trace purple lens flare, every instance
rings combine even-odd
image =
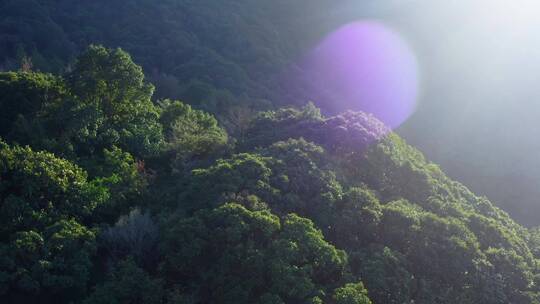
[[[381,23],[373,21],[362,21],[351,23],[343,26],[325,38],[316,48],[311,51],[302,63],[301,67],[314,84],[312,90],[318,91],[309,93],[316,103],[322,107],[333,112],[341,112],[347,110],[356,110],[372,114],[393,129],[402,124],[415,111],[419,88],[419,76],[417,60],[412,50],[399,34]]]

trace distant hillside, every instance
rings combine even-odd
[[[139,64],[143,66],[158,89],[159,96],[180,97],[192,104],[204,102],[201,107],[213,111],[226,102],[245,103],[254,103],[258,106],[265,106],[261,99],[284,103],[285,92],[281,91],[278,77],[285,67],[296,59],[301,49],[307,47],[324,31],[325,25],[321,23],[316,29],[313,24],[322,22],[320,9],[332,5],[330,1],[322,0],[314,1],[308,7],[304,3],[292,4],[287,1],[257,2],[238,0],[225,2],[180,0],[170,1],[91,1],[85,2],[34,0],[15,1],[9,0],[0,4],[0,38],[3,42],[0,48],[0,64],[5,69],[10,70],[19,68],[24,57],[30,58],[34,69],[45,71],[63,71],[79,51],[94,43],[102,44],[111,47],[121,47],[131,53]],[[300,14],[304,15],[302,19],[295,18]]]

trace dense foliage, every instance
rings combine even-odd
[[[540,240],[538,229],[528,231],[484,198],[475,196],[464,186],[446,177],[444,173],[372,116],[352,111],[326,118],[313,104],[249,114],[241,133],[230,136],[214,116],[177,100],[152,101],[153,87],[145,79],[141,68],[122,50],[91,46],[78,57],[71,71],[56,75],[27,71],[0,73],[0,205],[0,303],[285,303],[376,304],[397,303],[539,303]]]
[[[524,158],[519,147],[532,147],[533,141],[527,139],[528,133],[515,131],[525,128],[524,119],[532,126],[536,124],[534,115],[517,115],[510,109],[509,119],[498,119],[494,112],[481,108],[470,108],[470,104],[514,103],[505,100],[519,98],[523,94],[498,96],[493,100],[478,101],[477,86],[465,80],[460,73],[468,73],[469,69],[451,68],[462,81],[449,83],[441,74],[449,74],[445,68],[438,72],[440,62],[446,55],[446,44],[425,45],[425,34],[432,30],[406,24],[407,11],[421,12],[416,5],[401,1],[315,0],[261,0],[257,1],[243,0],[217,1],[213,0],[129,0],[98,0],[77,2],[68,0],[2,0],[0,4],[0,71],[17,70],[61,73],[75,69],[74,57],[93,43],[126,49],[146,71],[148,79],[156,86],[155,99],[169,98],[176,99],[212,114],[236,138],[243,139],[249,118],[258,111],[288,105],[300,106],[311,100],[332,116],[335,105],[343,105],[333,93],[303,68],[302,59],[328,33],[353,20],[374,19],[386,20],[414,44],[422,60],[426,75],[424,99],[415,115],[399,132],[423,149],[431,159],[435,159],[452,177],[457,177],[477,192],[488,195],[497,205],[508,211],[522,224],[537,226],[539,209],[536,203],[539,191],[534,182],[540,174],[533,167],[535,157]],[[36,93],[43,89],[51,93],[59,89],[51,78],[47,87],[35,87]],[[468,114],[469,123],[456,126],[455,119]],[[505,130],[503,139],[511,144],[501,147],[499,129]],[[34,110],[21,99],[20,107],[29,111]],[[129,141],[133,144],[143,139],[134,135]],[[512,183],[513,187],[498,187],[502,183]],[[74,117],[74,113],[65,112],[65,119]],[[516,128],[512,115],[520,118]],[[0,115],[10,116],[12,112],[5,110]],[[476,114],[480,110],[488,114],[480,117]],[[439,33],[428,41],[438,41]],[[5,126],[0,126],[0,132],[7,132]]]

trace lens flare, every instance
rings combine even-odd
[[[417,60],[411,49],[400,35],[379,22],[371,21],[364,21],[347,24],[329,35],[314,49],[308,55],[301,65],[303,69],[315,84],[311,97],[321,107],[332,112],[340,112],[346,110],[358,110],[372,114],[391,128],[395,128],[402,124],[415,110],[419,86],[419,76]]]

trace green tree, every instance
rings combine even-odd
[[[8,94],[0,99],[0,104],[8,111],[0,118],[1,134],[8,140],[30,145],[35,148],[52,151],[64,157],[74,160],[102,157],[103,150],[117,146],[138,158],[143,158],[157,155],[163,147],[163,137],[161,125],[159,121],[159,109],[151,101],[153,87],[145,82],[141,67],[136,65],[128,54],[119,49],[112,50],[99,46],[91,46],[78,57],[73,69],[64,79],[37,73],[8,73],[0,74],[0,88]]]
[[[190,184],[186,186],[177,188],[178,193],[178,199],[185,211],[192,211],[204,208],[212,208],[227,202],[228,198],[239,196],[246,196],[250,194],[256,195],[264,199],[270,196],[275,190],[269,184],[272,172],[268,165],[269,158],[254,154],[243,153],[234,155],[229,159],[220,159],[211,167],[193,170]]]
[[[145,157],[153,155],[159,152],[163,140],[162,135],[158,109],[152,102],[153,86],[145,82],[142,68],[134,63],[129,55],[120,49],[114,50],[92,45],[78,57],[73,69],[66,77],[66,81],[71,93],[77,97],[85,108],[89,108],[95,111],[95,138],[97,146],[103,148],[117,145],[138,157]],[[95,149],[100,153],[100,149]]]
[[[85,294],[90,277],[92,265],[91,259],[95,253],[96,247],[94,233],[72,219],[70,220],[61,220],[41,230],[33,229],[16,231],[8,240],[0,241],[0,252],[2,256],[0,263],[0,273],[2,273],[2,287],[0,295],[2,302],[10,303],[33,302],[52,303],[53,301],[66,302],[77,299]]]
[[[409,266],[407,259],[404,255],[387,247],[376,244],[372,244],[363,250],[359,250],[354,252],[350,252],[350,266],[352,271],[356,276],[361,277],[363,282],[367,287],[369,291],[369,297],[376,303],[383,303],[394,304],[409,303],[413,300],[414,280],[415,276],[408,271]]]
[[[204,210],[197,213],[194,217],[181,220],[174,218],[170,220],[171,226],[167,230],[162,249],[164,260],[161,269],[167,281],[173,284],[180,284],[184,289],[195,295],[199,302],[238,303],[306,303],[315,296],[324,294],[328,287],[333,286],[342,280],[346,261],[345,253],[336,249],[325,241],[320,231],[315,228],[312,222],[294,215],[290,215],[281,220],[267,211],[250,211],[239,205],[228,204],[213,210]]]
[[[11,147],[0,141],[0,218],[3,224],[0,230],[0,249],[1,253],[0,268],[2,287],[0,291],[0,298],[8,302],[29,301],[41,301],[45,303],[53,299],[64,301],[76,299],[85,293],[92,265],[91,259],[95,252],[95,233],[80,223],[92,221],[92,215],[95,208],[107,201],[108,193],[106,189],[88,181],[84,171],[70,162],[57,158],[46,152],[35,152],[30,149],[17,146]]]
[[[343,198],[336,203],[336,208],[335,215],[333,219],[333,227],[330,238],[338,247],[353,251],[360,250],[365,246],[377,240],[382,209],[380,203],[373,193],[367,189],[363,188],[350,188],[343,196]]]
[[[155,304],[164,303],[165,297],[165,293],[162,281],[151,277],[148,273],[136,265],[134,261],[128,258],[119,263],[108,277],[106,281],[96,287],[89,297],[82,302],[84,304],[136,304],[140,303],[151,304]]]
[[[68,161],[57,158],[49,152],[34,152],[28,147],[10,146],[0,141],[0,203],[0,217],[3,224],[0,230],[0,236],[5,239],[18,230],[36,229],[40,230],[60,219],[66,219],[73,218],[80,221],[88,221],[95,208],[103,203],[108,199],[109,195],[106,189],[92,182],[88,182],[86,172]]]
[[[280,192],[267,202],[274,211],[283,214],[293,212],[311,219],[326,232],[326,227],[331,225],[330,221],[335,208],[336,202],[342,198],[343,193],[341,184],[337,180],[334,172],[328,169],[331,162],[323,148],[315,144],[301,139],[292,139],[282,142],[277,142],[260,152],[271,160],[268,165],[273,173],[269,183]]]
[[[103,154],[103,158],[97,160],[93,159],[88,161],[84,165],[92,170],[91,175],[97,177],[94,181],[98,185],[105,187],[109,190],[110,196],[106,203],[100,205],[95,211],[94,216],[94,220],[106,221],[110,223],[116,220],[120,215],[125,214],[138,205],[138,203],[147,192],[150,176],[145,170],[144,161],[140,160],[137,162],[132,155],[114,146],[110,149],[104,149]]]
[[[342,287],[338,288],[334,291],[333,299],[336,304],[371,304],[371,302],[367,295],[367,290],[363,287],[365,286],[361,283],[351,283],[347,284]]]
[[[181,172],[185,167],[190,168],[189,163],[199,160],[206,159],[216,155],[222,154],[227,148],[228,137],[226,131],[219,126],[217,121],[212,115],[199,110],[195,110],[190,106],[177,101],[165,100],[160,103],[162,110],[160,121],[163,125],[169,153],[173,154],[172,159],[175,162],[174,169]]]
[[[49,74],[35,73],[24,73],[8,72],[6,73],[0,73],[0,105],[1,110],[0,114],[0,137],[8,141],[15,140],[20,140],[20,136],[23,131],[20,127],[31,124],[41,110],[57,103],[66,96],[65,86],[60,78]],[[38,130],[33,130],[41,133],[38,135],[44,135]]]

